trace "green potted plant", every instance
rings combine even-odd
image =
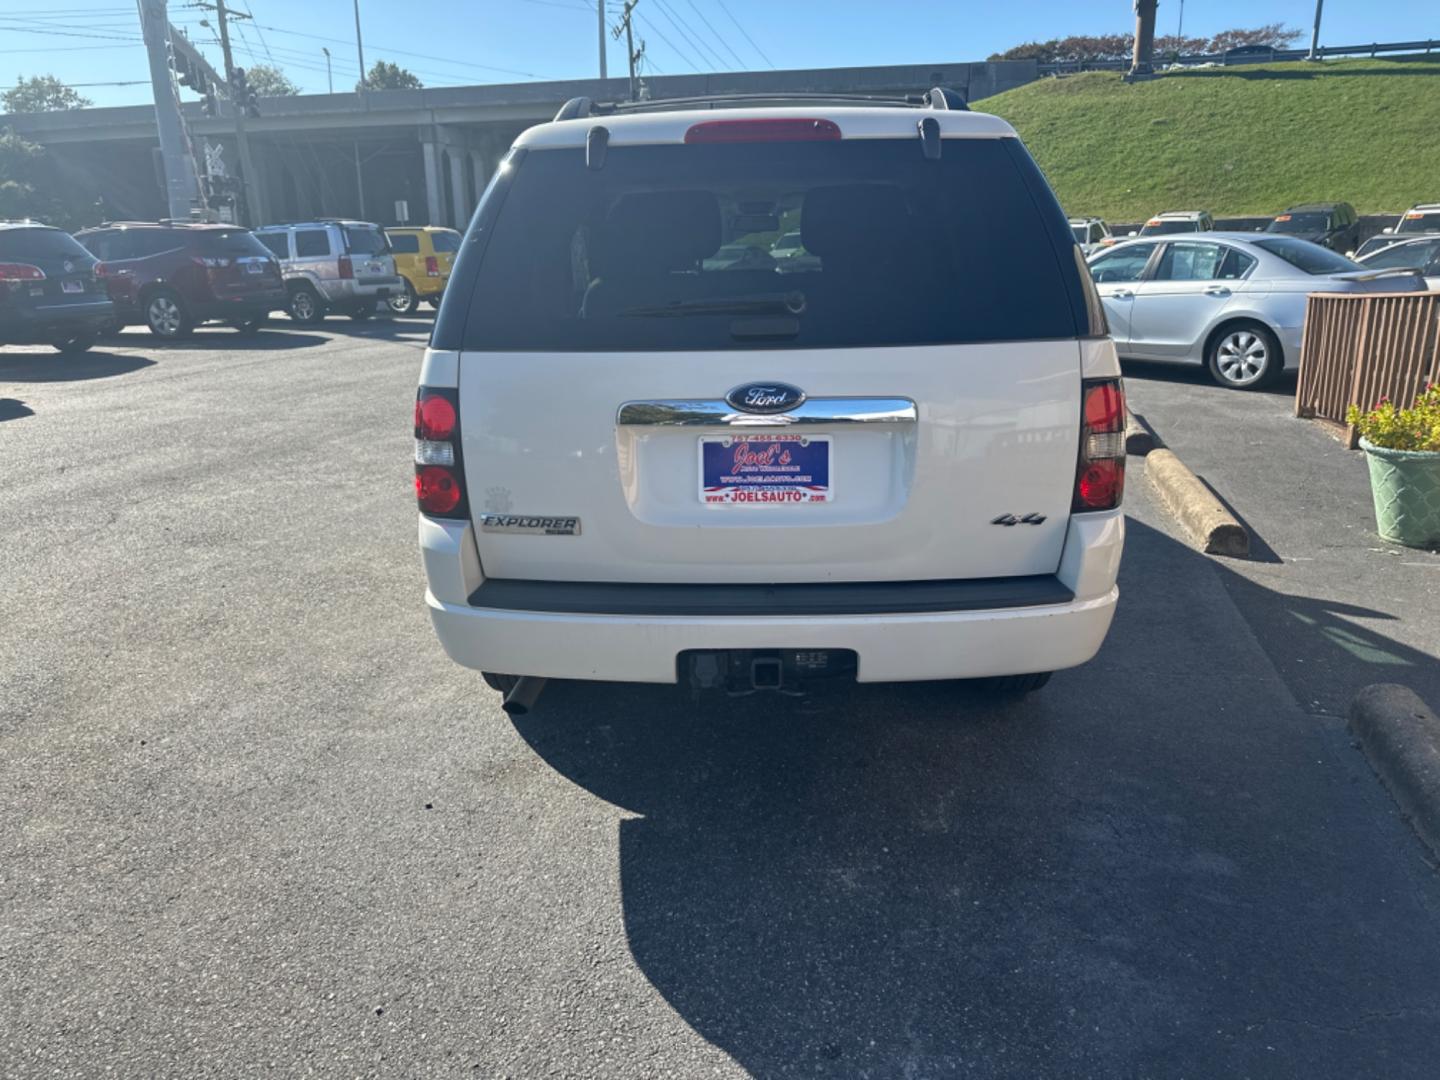
[[[1367,455],[1378,530],[1382,538],[1414,547],[1440,546],[1440,384],[1429,383],[1412,408],[1398,410],[1388,398],[1382,398],[1371,411],[1363,412],[1355,405],[1350,406],[1346,419],[1361,434],[1360,445]]]

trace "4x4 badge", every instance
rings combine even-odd
[[[764,383],[756,382],[738,385],[727,394],[725,400],[732,407],[743,412],[759,414],[775,414],[789,411],[801,405],[806,399],[805,393],[793,385],[777,382]]]
[[[1000,525],[1011,527],[1019,524],[1040,525],[1046,520],[1046,516],[1032,511],[1019,518],[1013,514],[1003,514],[992,520],[991,524]]]

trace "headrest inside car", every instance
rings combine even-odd
[[[887,184],[861,184],[816,188],[807,193],[802,208],[801,223],[802,243],[807,251],[822,257],[837,257],[871,255],[887,251],[905,242],[909,227],[905,193],[898,186]]]
[[[605,232],[611,255],[651,269],[688,269],[718,250],[721,240],[721,217],[717,197],[711,192],[679,190],[628,194],[619,199],[607,216]]]

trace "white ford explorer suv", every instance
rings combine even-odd
[[[1010,126],[937,89],[910,101],[726,99],[601,107],[581,98],[518,138],[486,193],[463,244],[426,353],[415,410],[415,466],[428,606],[441,644],[454,660],[483,672],[513,715],[528,710],[547,678],[685,683],[731,690],[786,689],[823,673],[867,681],[986,679],[999,692],[1024,693],[1097,653],[1112,619],[1123,536],[1124,404],[1118,364],[1084,260],[1052,191]],[[776,259],[776,239],[797,231],[802,253]]]

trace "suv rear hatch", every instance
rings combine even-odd
[[[217,299],[240,299],[254,293],[273,292],[282,287],[280,267],[270,250],[247,230],[198,229],[198,249],[207,271],[208,280]]]
[[[769,138],[775,127],[724,131],[727,141],[625,144],[625,127],[617,123],[601,168],[578,146],[516,151],[486,198],[435,331],[434,347],[460,349],[459,396],[463,461],[482,565],[487,577],[563,581],[730,583],[969,579],[1055,573],[1072,503],[1080,426],[1081,338],[1097,331],[1067,221],[1022,145],[991,117],[943,118],[977,128],[982,137],[946,137],[938,161],[924,153],[913,113],[896,116],[888,137],[874,137],[874,112],[863,118],[873,137]],[[579,519],[571,535],[547,535],[535,518]],[[784,412],[746,412],[782,406],[798,390],[805,402]],[[797,231],[801,250],[770,248]]]
[[[5,274],[7,288],[0,295],[0,300],[17,308],[27,308],[37,312],[89,305],[108,299],[105,290],[98,285],[95,274],[96,259],[70,235],[58,229],[37,226],[33,228],[0,228],[0,263],[10,268]],[[39,272],[44,277],[36,277],[27,267]]]

